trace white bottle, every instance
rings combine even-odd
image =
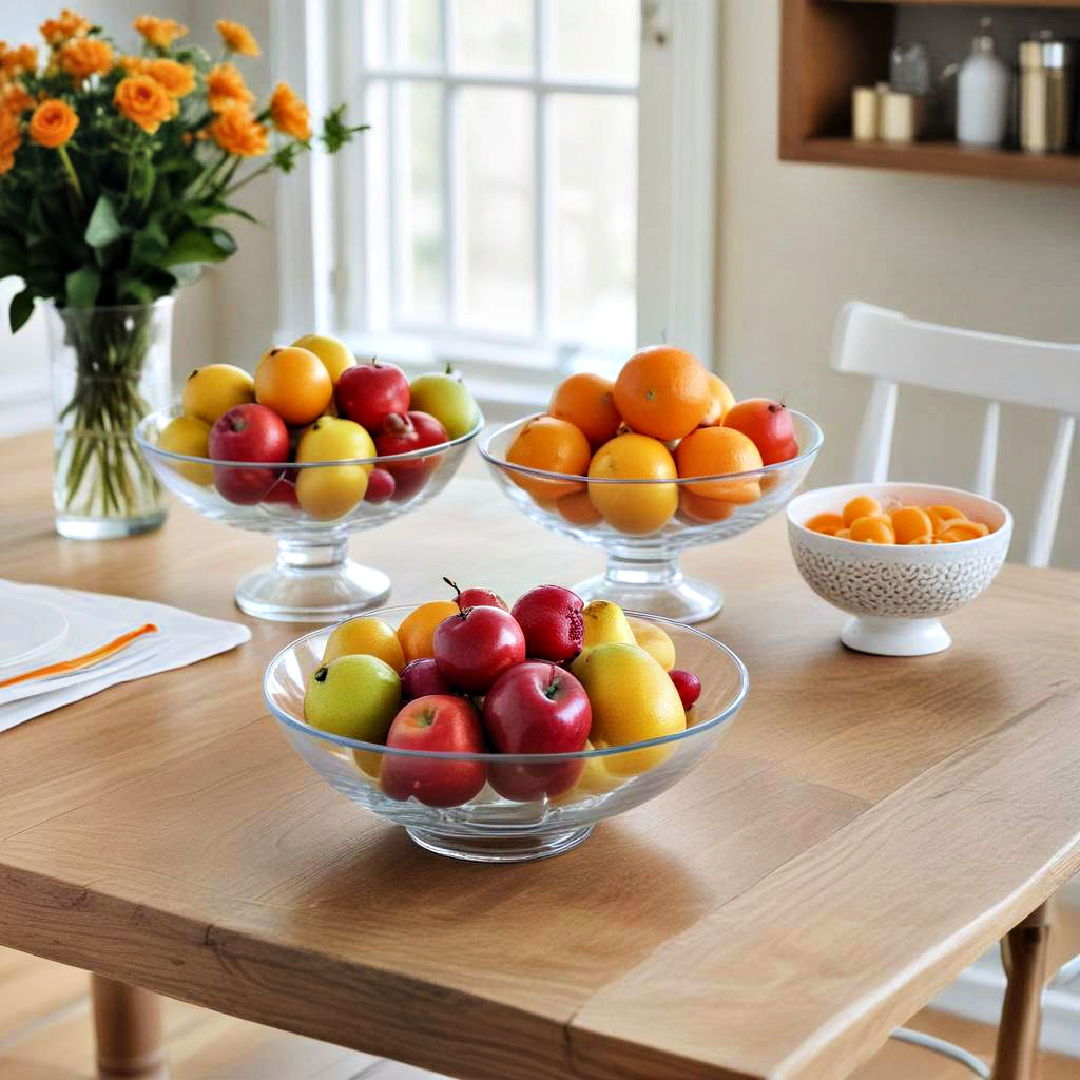
[[[971,52],[961,66],[958,77],[957,138],[961,145],[973,147],[1000,147],[1006,138],[1012,73],[1009,67],[997,54],[995,40],[989,32],[990,19],[984,18],[980,23],[981,33],[973,39]]]

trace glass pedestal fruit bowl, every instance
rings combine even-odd
[[[403,827],[417,844],[437,853],[470,862],[522,862],[559,854],[580,844],[600,821],[641,805],[674,785],[701,761],[727,729],[746,698],[749,684],[745,665],[728,647],[695,629],[663,619],[638,616],[661,627],[672,639],[681,666],[698,674],[702,693],[687,717],[688,727],[673,734],[610,749],[554,754],[458,753],[399,749],[340,736],[311,726],[304,719],[304,700],[310,677],[322,666],[329,627],[301,637],[279,653],[268,666],[264,680],[265,699],[282,732],[305,761],[334,788],[361,807]],[[404,773],[422,774],[428,790],[465,783],[468,794],[456,805],[429,806],[411,795],[403,801],[391,778]],[[411,606],[386,608],[374,613],[395,628],[413,610]]]
[[[708,583],[683,576],[678,559],[682,549],[732,538],[765,521],[789,502],[804,480],[825,438],[819,426],[805,414],[790,409],[799,450],[793,459],[745,472],[671,479],[612,479],[569,475],[516,465],[507,460],[507,453],[524,427],[541,414],[507,424],[483,436],[478,446],[501,490],[523,514],[554,532],[603,548],[608,562],[603,574],[571,586],[583,599],[607,599],[623,607],[689,623],[702,622],[716,615],[723,607],[723,594]]]
[[[253,570],[238,583],[234,599],[240,610],[254,617],[283,622],[335,622],[384,603],[390,592],[390,578],[382,571],[354,563],[348,556],[349,534],[371,529],[414,511],[442,491],[456,472],[483,423],[482,417],[467,434],[442,444],[393,456],[305,463],[226,462],[172,452],[157,445],[163,429],[183,411],[175,407],[150,414],[138,426],[135,438],[161,483],[181,501],[209,519],[252,532],[273,535],[277,542],[276,562]],[[393,477],[392,494],[387,495],[371,481],[371,471],[377,468]],[[368,483],[361,499],[352,497],[360,470],[368,472]],[[303,509],[297,496],[298,484],[315,493],[307,501],[310,511]]]

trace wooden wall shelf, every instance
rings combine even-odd
[[[1032,155],[1011,149],[978,151],[965,149],[947,141],[924,141],[903,145],[854,141],[850,136],[852,86],[873,84],[887,78],[889,52],[894,41],[898,0],[783,0],[782,19],[779,156],[784,160],[1028,182],[1080,184],[1080,154]],[[1071,10],[1077,12],[1077,33],[1080,37],[1080,0],[904,0],[905,4],[922,8],[964,6]]]

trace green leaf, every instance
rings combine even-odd
[[[66,305],[70,307],[84,308],[93,306],[99,293],[101,282],[101,276],[97,267],[88,265],[69,273],[65,279],[65,287]]]
[[[352,139],[353,135],[368,130],[368,125],[362,125],[351,127],[347,124],[344,115],[346,107],[343,103],[326,115],[324,122],[323,131],[321,137],[328,153],[333,154],[337,152]]]
[[[102,193],[96,203],[87,226],[84,238],[86,243],[94,248],[105,247],[122,237],[129,230],[120,224],[111,200],[106,193]]]
[[[170,245],[168,237],[158,222],[151,220],[147,225],[135,232],[132,243],[131,260],[132,264],[144,264],[155,265],[159,263]]]
[[[125,279],[118,280],[117,287],[118,300],[123,303],[128,302],[142,304],[151,304],[160,295],[153,287],[143,282]]]
[[[9,309],[9,320],[12,332],[15,333],[27,322],[34,312],[35,303],[34,296],[30,289],[25,288],[13,297]]]
[[[222,202],[208,202],[202,203],[190,204],[184,207],[183,212],[193,224],[200,225],[207,224],[215,218],[220,216],[233,215],[238,216],[250,222],[257,224],[259,220],[247,211],[240,207]]]
[[[236,242],[229,233],[221,229],[191,229],[180,234],[173,242],[162,261],[162,265],[168,267],[192,263],[213,263],[220,262],[234,253],[236,249]]]
[[[0,278],[12,275],[22,275],[26,264],[26,252],[21,242],[14,236],[8,233],[0,233]]]

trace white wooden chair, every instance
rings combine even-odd
[[[1069,460],[1080,404],[1080,344],[1046,343],[919,322],[895,311],[852,301],[841,310],[834,331],[832,365],[836,370],[866,375],[875,381],[858,440],[853,480],[878,483],[887,480],[899,386],[908,385],[969,395],[986,401],[979,458],[973,490],[993,498],[1001,402],[1052,409],[1058,417],[1048,470],[1044,479],[1026,557],[1027,564],[1041,568],[1049,563],[1062,502]],[[1038,1042],[1040,994],[1045,980],[1047,909],[1044,904],[1002,942],[1008,984],[993,1071],[962,1049],[901,1027],[892,1037],[914,1043],[963,1064],[977,1076],[999,1080],[1018,1080],[1031,1076]],[[1080,957],[1059,969],[1055,983],[1075,978],[1080,971]]]
[[[1047,343],[914,321],[898,312],[854,301],[843,307],[835,327],[832,360],[834,369],[873,377],[872,396],[860,431],[853,480],[879,483],[887,479],[899,385],[960,393],[986,400],[979,461],[973,487],[981,495],[993,498],[1001,403],[1034,406],[1054,410],[1058,415],[1054,442],[1025,559],[1030,566],[1043,567],[1049,562],[1063,497],[1069,458],[1080,408],[1080,344]]]

